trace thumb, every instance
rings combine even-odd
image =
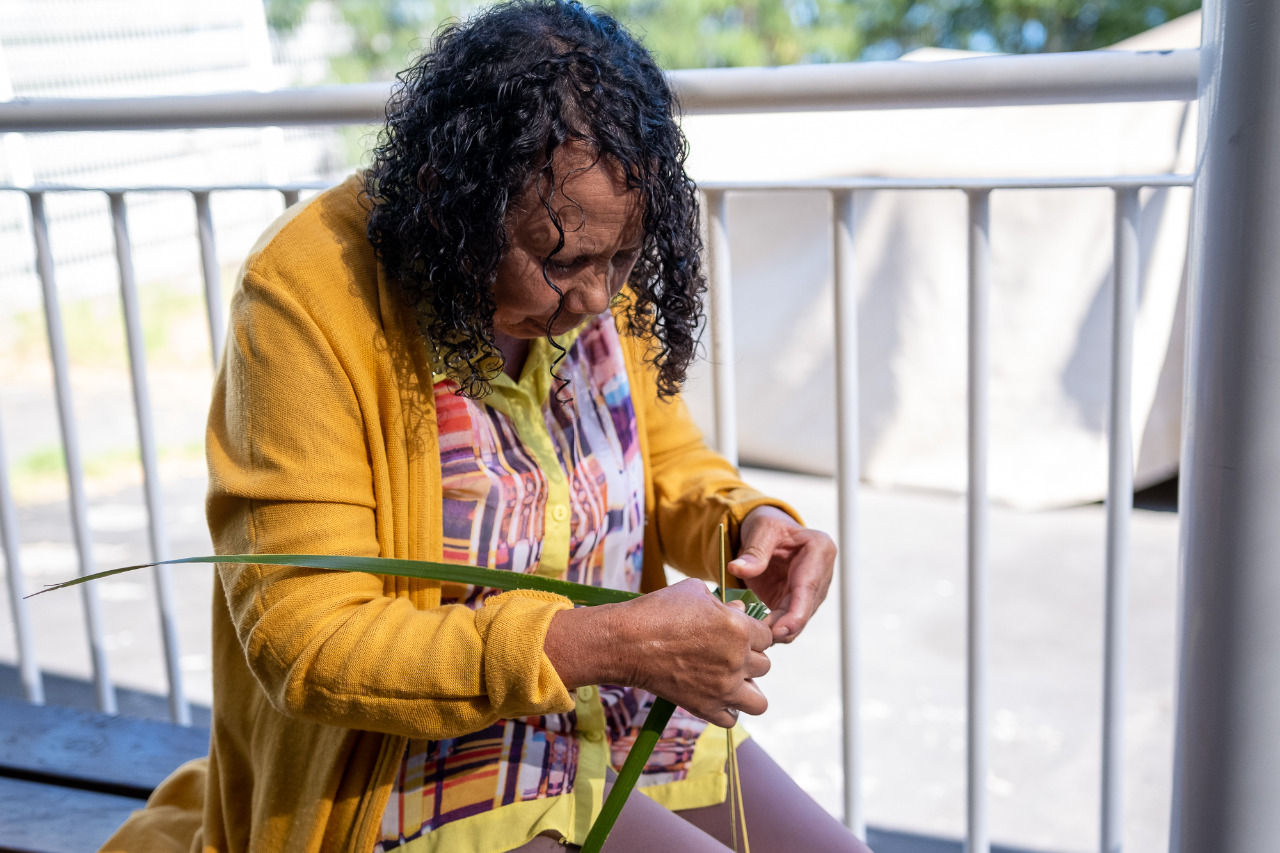
[[[729,563],[727,567],[731,573],[740,578],[752,578],[764,572],[770,562],[782,533],[780,527],[767,521],[743,527],[739,553],[736,558]]]

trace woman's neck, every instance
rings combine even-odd
[[[500,333],[495,333],[495,344],[503,357],[504,363],[503,370],[505,374],[514,380],[518,381],[529,351],[529,343],[527,339],[516,338]]]

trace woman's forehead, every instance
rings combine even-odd
[[[566,233],[580,233],[584,239],[591,233],[593,240],[600,240],[602,232],[620,230],[624,240],[638,235],[642,227],[642,205],[640,189],[629,188],[621,165],[613,158],[600,156],[583,144],[566,143],[553,155],[551,172],[555,182],[555,191],[550,193],[545,172],[527,188],[513,208],[508,224],[511,229],[530,237],[542,237],[554,244],[560,235],[547,214],[548,206],[554,211]]]

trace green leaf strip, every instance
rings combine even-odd
[[[638,597],[638,593],[591,586],[543,576],[457,564],[375,557],[286,554],[253,554],[189,557],[112,569],[50,586],[32,596],[127,572],[158,565],[205,563],[268,564],[332,570],[351,571],[464,584],[504,590],[524,589],[545,591],[565,596],[576,604],[592,606],[602,604],[623,602]]]
[[[597,853],[601,850],[660,737],[675,710],[675,704],[656,696],[644,723],[625,759],[611,790],[588,834],[581,849],[581,853]]]

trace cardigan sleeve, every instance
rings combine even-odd
[[[629,338],[630,373],[637,385],[636,402],[642,409],[653,501],[651,522],[656,526],[657,539],[666,563],[688,575],[716,581],[719,562],[718,525],[723,522],[727,527],[731,559],[739,547],[739,526],[748,513],[760,506],[776,506],[803,524],[797,512],[782,501],[766,496],[743,482],[736,467],[708,446],[680,396],[663,400],[658,398],[653,367],[646,359],[650,347],[645,343]]]
[[[218,570],[234,627],[250,670],[272,705],[283,713],[333,725],[435,739],[476,731],[500,718],[568,711],[574,702],[541,649],[552,616],[573,605],[565,598],[541,593],[508,593],[494,597],[477,611],[458,605],[419,609],[382,576],[277,566],[221,564]],[[376,346],[367,336],[338,334],[347,320],[304,305],[293,289],[269,284],[250,270],[233,300],[231,331],[211,410],[207,449],[211,478],[207,512],[217,553],[303,553],[381,556],[387,513],[380,515],[374,475],[382,426]],[[367,320],[350,319],[350,328],[374,328]],[[368,309],[357,299],[349,299],[353,313]]]

